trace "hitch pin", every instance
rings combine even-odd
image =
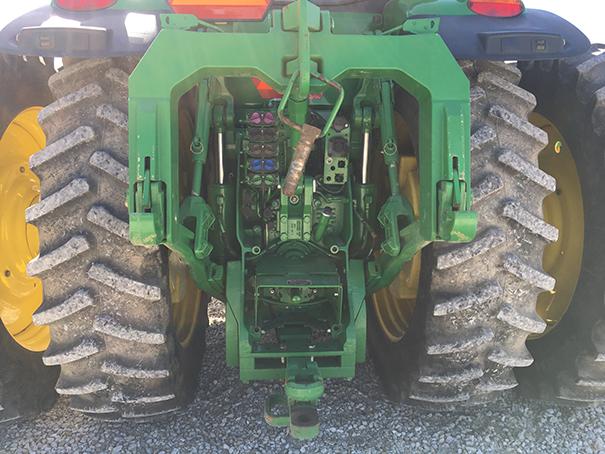
[[[369,147],[369,138],[370,134],[367,129],[364,133],[363,153],[362,166],[362,183],[363,185],[367,184],[368,161]]]
[[[218,135],[218,154],[219,180],[219,184],[222,185],[224,184],[224,174],[223,151],[223,132],[219,130]]]

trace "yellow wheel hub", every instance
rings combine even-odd
[[[543,269],[557,280],[554,291],[542,293],[538,300],[537,311],[547,324],[546,334],[556,326],[566,313],[572,301],[581,271],[584,245],[584,216],[582,190],[575,162],[569,147],[560,131],[547,118],[535,113],[530,121],[549,134],[549,144],[539,157],[540,168],[555,178],[557,182],[557,190],[545,199],[543,207],[545,221],[559,228],[559,240],[547,246],[543,256]]]
[[[0,140],[0,318],[11,335],[22,347],[32,351],[43,351],[48,347],[50,340],[50,328],[34,326],[32,322],[32,315],[40,307],[43,297],[41,280],[27,276],[25,265],[39,253],[39,242],[37,229],[25,222],[25,210],[39,199],[39,180],[29,168],[29,157],[44,147],[46,143],[45,136],[36,119],[41,107],[32,107],[19,114],[10,124]]]
[[[407,331],[415,308],[420,276],[421,262],[421,253],[418,253],[411,261],[405,264],[397,277],[389,287],[380,290],[372,295],[372,300],[379,325],[387,339],[392,342],[397,342],[401,340]],[[415,216],[419,217],[420,205],[419,180],[417,162],[415,157],[406,156],[401,158],[399,170],[399,182],[402,193],[407,199],[411,205]]]
[[[201,302],[202,292],[196,285],[190,275],[190,272],[187,266],[175,253],[171,253],[169,260],[169,283],[172,306],[172,317],[177,339],[182,348],[186,348],[193,342],[199,322],[199,318],[201,309]]]

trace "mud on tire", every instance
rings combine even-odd
[[[398,344],[389,344],[375,327],[370,329],[370,341],[375,362],[391,396],[432,408],[445,409],[486,402],[495,398],[499,393],[518,386],[512,368],[529,366],[534,360],[524,344],[529,334],[542,332],[547,326],[535,311],[538,294],[554,287],[554,279],[543,271],[541,263],[544,247],[558,237],[557,229],[542,220],[542,200],[555,189],[556,181],[538,168],[538,155],[548,142],[547,135],[527,121],[536,104],[534,96],[518,86],[522,74],[514,66],[489,62],[463,62],[462,66],[471,82],[472,130],[471,136],[473,208],[479,216],[478,235],[472,243],[459,245],[435,244],[424,251],[418,300],[411,331]]]
[[[0,423],[38,414],[52,406],[56,399],[54,388],[58,373],[58,369],[45,367],[42,361],[42,354],[24,349],[15,342],[0,320]],[[21,57],[0,54],[0,137],[2,135],[13,118],[23,110],[30,107],[48,105],[52,98],[46,82],[53,72],[48,61],[46,66],[36,59],[25,60]]]
[[[593,53],[565,61],[536,63],[522,65],[524,75],[521,86],[535,93],[538,100],[537,112],[543,115],[557,127],[565,139],[574,158],[581,186],[585,217],[584,247],[581,273],[570,308],[558,326],[545,337],[529,343],[529,347],[536,360],[531,368],[517,372],[523,391],[531,396],[557,400],[561,403],[584,404],[605,403],[605,278],[605,214],[602,208],[605,203],[605,85],[605,57],[601,49],[595,48]]]
[[[58,393],[70,396],[70,407],[85,414],[108,418],[145,418],[174,411],[191,399],[196,386],[204,345],[203,333],[207,324],[206,301],[202,301],[192,342],[183,347],[177,339],[171,304],[168,270],[169,257],[165,248],[137,248],[129,242],[125,195],[128,188],[128,128],[127,107],[128,75],[134,64],[133,60],[84,60],[67,67],[50,79],[49,86],[57,100],[41,112],[39,120],[46,133],[49,145],[30,160],[31,167],[41,180],[41,202],[28,210],[26,218],[40,229],[41,256],[28,264],[28,273],[42,278],[44,287],[44,304],[34,317],[36,323],[50,325],[52,341],[44,356],[45,364],[62,366],[57,388]]]

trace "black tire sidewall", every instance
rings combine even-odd
[[[59,371],[58,367],[46,367],[42,361],[42,353],[34,352],[25,349],[17,344],[8,332],[2,323],[0,323],[0,359],[2,363],[0,369],[0,404],[4,407],[4,411],[0,414],[0,420],[31,416],[48,409],[55,403],[57,395],[54,390],[54,386],[58,377]]]
[[[568,145],[575,161],[582,190],[585,220],[584,247],[581,273],[571,305],[561,321],[552,331],[542,338],[527,343],[536,361],[529,369],[518,369],[517,375],[524,391],[533,396],[550,398],[556,391],[557,378],[562,372],[574,370],[576,359],[583,353],[590,353],[592,327],[603,315],[603,297],[605,290],[605,239],[605,213],[602,208],[605,204],[605,140],[594,133],[592,113],[595,101],[582,102],[577,91],[577,78],[564,67],[563,61],[552,64],[535,63],[525,72],[521,85],[536,96],[538,103],[536,111],[550,121],[558,128]]]
[[[0,321],[0,403],[4,408],[4,414],[0,414],[0,419],[9,419],[36,414],[51,407],[57,398],[54,388],[59,372],[58,367],[46,367],[42,361],[43,352],[32,352],[18,345]],[[0,134],[0,138],[14,117],[27,108],[34,106],[43,106],[49,104],[52,98],[47,85],[48,78],[53,71],[36,60],[26,62],[19,56],[0,55]]]
[[[26,108],[34,106],[45,106],[51,103],[53,99],[47,84],[49,78],[55,70],[43,65],[36,59],[25,61],[22,57],[0,54],[0,80],[2,89],[0,91],[0,137],[13,118]]]

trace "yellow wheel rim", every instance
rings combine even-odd
[[[557,190],[544,200],[543,208],[545,221],[559,228],[559,240],[547,246],[543,256],[543,269],[557,280],[555,288],[552,292],[544,292],[538,297],[537,311],[547,324],[547,329],[543,335],[552,330],[561,320],[571,305],[581,271],[584,245],[584,216],[582,190],[574,158],[569,147],[560,131],[547,118],[535,113],[530,121],[549,134],[549,144],[539,157],[540,168],[555,178],[557,182]]]
[[[29,168],[29,156],[45,147],[46,141],[45,136],[37,121],[41,107],[32,107],[19,114],[10,124],[0,140],[0,317],[10,335],[23,347],[32,351],[43,351],[48,347],[50,340],[50,331],[48,327],[40,327],[33,325],[32,316],[42,303],[42,284],[40,279],[29,277],[26,272],[26,264],[39,254],[39,241],[37,229],[25,222],[25,210],[39,199],[39,179]]]
[[[202,293],[191,277],[189,269],[183,260],[175,253],[171,253],[169,259],[169,284],[171,297],[173,321],[177,339],[182,348],[186,348],[191,345],[197,333],[197,329],[200,322],[199,318],[201,309],[201,301]]]
[[[421,262],[421,253],[418,253],[410,262],[406,263],[397,277],[389,287],[380,290],[372,295],[372,302],[379,325],[387,339],[393,343],[401,340],[407,331],[415,309],[420,276]],[[418,218],[420,211],[420,199],[417,161],[415,157],[406,156],[401,158],[399,170],[399,182],[402,193],[407,199],[413,208],[414,215]]]
[[[190,270],[178,254],[171,252],[169,256],[169,284],[172,306],[172,317],[177,339],[181,347],[185,349],[191,345],[197,333],[197,329],[200,322],[200,317],[202,292],[196,285],[190,274]],[[195,132],[195,118],[191,111],[191,107],[186,105],[183,99],[179,107],[179,137],[181,158],[183,162],[189,162],[191,155],[189,147]],[[191,180],[191,177],[182,177],[180,181],[180,194],[186,194],[190,192],[188,185]],[[186,165],[181,170],[186,173],[190,171],[191,167]]]

